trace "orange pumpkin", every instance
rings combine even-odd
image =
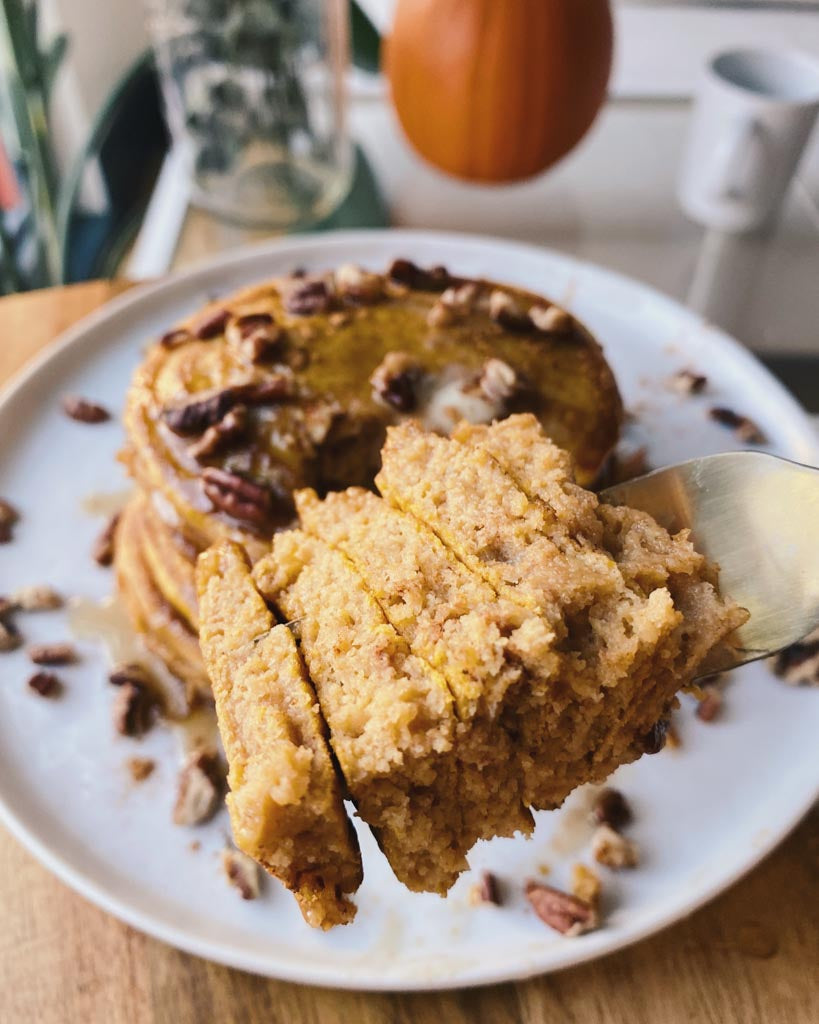
[[[420,154],[437,167],[459,177],[483,182],[507,182],[526,178],[543,171],[571,150],[590,127],[605,97],[612,56],[612,23],[608,0],[399,0],[392,34],[386,45],[386,67],[395,108],[406,135]]]

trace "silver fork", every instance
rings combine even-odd
[[[767,656],[803,638],[819,624],[819,470],[760,452],[731,452],[704,457],[659,470],[602,491],[600,499],[613,504],[625,504],[647,512],[672,533],[689,527],[695,548],[720,565],[720,590],[750,612],[749,621],[737,631],[738,647],[729,654],[726,650],[725,664],[708,662],[712,671],[726,669]]]

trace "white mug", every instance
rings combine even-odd
[[[760,227],[774,215],[784,197],[819,111],[819,62],[804,53],[751,50],[726,51],[712,58],[705,67],[692,121],[678,192],[679,201],[687,214],[697,222],[719,230],[738,232]]]

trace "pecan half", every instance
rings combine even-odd
[[[489,317],[500,326],[509,331],[519,333],[532,330],[532,323],[529,317],[519,304],[515,298],[508,293],[499,289],[494,289],[489,296]]]
[[[221,857],[223,871],[231,885],[236,888],[243,900],[251,900],[258,897],[260,890],[260,875],[258,865],[249,857],[240,851],[229,847],[223,850]]]
[[[30,660],[35,664],[49,666],[58,666],[71,664],[77,661],[77,651],[71,643],[55,643],[53,644],[40,644],[30,646],[27,651]]]
[[[228,412],[220,422],[208,428],[204,433],[202,437],[188,447],[188,452],[193,458],[200,460],[213,454],[241,437],[246,433],[248,425],[248,409],[242,405],[238,405]]]
[[[384,280],[381,275],[367,271],[354,264],[343,264],[335,271],[334,280],[337,291],[345,301],[355,305],[366,305],[376,303],[384,296]]]
[[[301,284],[291,289],[284,298],[284,307],[287,312],[294,315],[305,316],[329,312],[334,306],[335,298],[327,282],[321,278],[307,279]]]
[[[86,399],[76,396],[71,395],[63,397],[62,406],[64,413],[76,421],[88,424],[97,424],[110,420],[110,414],[103,406]]]
[[[195,337],[201,340],[206,340],[222,334],[230,316],[230,311],[224,307],[220,307],[211,311],[207,311],[192,324],[191,330]]]
[[[421,366],[406,352],[393,351],[387,353],[382,361],[372,374],[370,378],[374,396],[382,402],[401,412],[410,412],[416,408],[418,396],[418,387],[421,377]]]
[[[115,513],[110,519],[95,541],[92,551],[92,555],[96,563],[102,567],[107,567],[111,565],[114,558],[116,533],[121,513]]]
[[[122,735],[138,738],[148,731],[153,723],[155,713],[157,706],[153,695],[148,688],[136,682],[126,682],[118,687],[112,710],[113,723],[116,731]]]
[[[530,880],[525,887],[525,895],[539,918],[552,928],[564,935],[574,937],[597,926],[598,918],[595,909],[583,900],[550,886]]]
[[[53,673],[41,671],[36,673],[29,678],[27,686],[34,692],[43,697],[50,698],[57,697],[61,693],[62,687],[59,678]]]
[[[10,600],[20,610],[30,612],[54,610],[61,608],[64,602],[60,594],[50,586],[44,585],[31,585],[19,589],[13,593]]]
[[[639,862],[639,850],[636,844],[623,836],[608,825],[604,824],[597,828],[592,838],[591,849],[592,855],[597,862],[616,870],[636,867]]]
[[[710,418],[721,425],[733,430],[737,438],[744,443],[753,444],[767,444],[767,438],[757,424],[748,417],[737,413],[730,408],[722,407],[714,407],[709,412]]]
[[[632,820],[633,814],[630,806],[623,794],[617,789],[607,787],[599,791],[595,798],[592,810],[594,820],[600,824],[605,824],[616,830],[620,830]]]
[[[271,513],[272,499],[271,492],[263,486],[228,471],[214,467],[205,467],[202,476],[204,492],[215,508],[239,520],[261,524],[265,523]]]
[[[180,772],[176,800],[173,811],[173,822],[178,825],[194,825],[202,823],[210,819],[218,808],[224,785],[224,773],[216,753],[209,751],[195,750],[189,754]]]
[[[275,323],[273,316],[267,312],[246,314],[230,321],[226,331],[226,338],[244,360],[253,364],[261,362],[273,356],[280,348],[285,335],[284,329]]]
[[[200,434],[220,421],[239,401],[236,387],[227,387],[204,394],[167,407],[162,410],[161,417],[172,431],[180,435],[191,435]]]
[[[439,265],[428,269],[421,268],[409,260],[403,259],[395,259],[387,270],[387,276],[392,280],[413,289],[425,291],[442,291],[456,281],[449,273],[445,267]]]

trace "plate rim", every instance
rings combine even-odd
[[[632,945],[696,911],[750,872],[794,830],[819,796],[819,776],[813,793],[807,787],[783,807],[778,826],[767,833],[745,857],[733,860],[731,869],[717,874],[692,898],[681,898],[655,913],[649,912],[623,935],[603,930],[586,936],[582,944],[566,943],[565,950],[548,947],[549,964],[535,965],[529,957],[519,973],[505,965],[493,970],[475,962],[444,977],[398,976],[356,971],[348,978],[344,968],[309,960],[302,969],[289,963],[281,968],[261,954],[238,951],[233,946],[198,938],[192,932],[160,921],[123,897],[110,894],[104,885],[57,853],[15,813],[0,784],[0,822],[43,866],[85,899],[140,931],[184,951],[231,967],[273,978],[317,986],[364,991],[435,991],[521,980],[585,963]],[[819,440],[804,410],[778,379],[739,341],[664,293],[627,275],[545,246],[487,235],[459,232],[388,228],[334,232],[327,236],[302,234],[241,246],[194,264],[160,280],[137,285],[80,319],[20,367],[0,389],[0,414],[52,362],[108,322],[136,314],[156,301],[192,284],[211,273],[248,265],[288,252],[326,249],[331,263],[333,250],[370,241],[382,244],[388,239],[399,249],[403,239],[434,244],[483,247],[515,253],[522,258],[550,258],[570,272],[591,274],[603,281],[608,280],[670,310],[675,317],[708,330],[719,346],[729,351],[732,359],[765,375],[777,402],[803,427],[802,440],[819,459]]]

